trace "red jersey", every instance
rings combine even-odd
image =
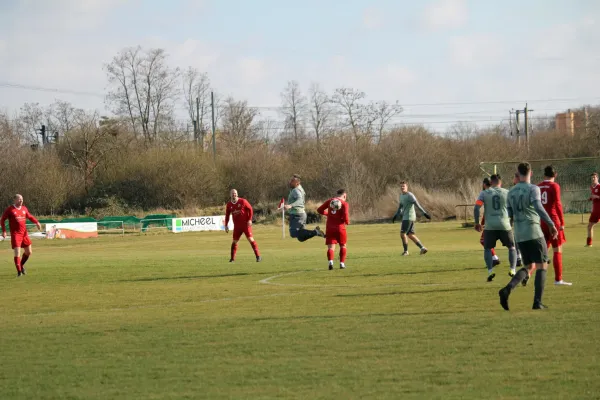
[[[591,199],[591,197],[590,196],[590,200],[592,200],[592,213],[596,214],[600,213],[600,199]],[[591,195],[593,195],[600,196],[600,184],[591,187]]]
[[[349,207],[348,203],[338,198],[334,197],[335,198],[331,198],[322,204],[317,210],[319,214],[327,216],[326,230],[334,232],[335,231],[346,230],[345,225],[350,224],[349,217]],[[339,199],[342,205],[339,210],[335,210],[331,209],[330,204],[333,199]]]
[[[26,223],[27,219],[36,224],[38,223],[38,220],[30,214],[27,208],[23,204],[20,208],[16,208],[13,204],[4,211],[0,220],[0,224],[2,227],[2,232],[6,233],[5,222],[8,219],[11,236],[18,236],[27,234]]]
[[[555,182],[545,180],[538,184],[541,195],[541,202],[544,208],[552,220],[560,222],[560,226],[564,226],[564,218],[563,209],[561,201],[560,188],[559,184]]]
[[[225,225],[227,225],[231,214],[233,220],[234,226],[241,227],[247,225],[248,221],[252,221],[253,213],[252,207],[248,201],[242,198],[238,198],[236,203],[229,201],[227,204],[226,208]]]

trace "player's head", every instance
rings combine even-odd
[[[230,197],[232,202],[235,203],[236,203],[239,197],[238,198],[238,193],[236,189],[232,189],[230,192]]]
[[[519,180],[522,181],[526,182],[530,182],[531,174],[531,166],[529,163],[525,162],[524,163],[520,163],[517,168],[517,172],[519,173]]]
[[[483,179],[482,186],[483,190],[484,190],[488,189],[491,185],[490,178],[487,177]]]
[[[597,185],[599,181],[598,173],[597,172],[593,172],[591,175],[592,184]]]
[[[342,200],[345,201],[347,200],[347,193],[345,189],[339,189],[336,193],[337,197]]]
[[[292,188],[294,188],[300,185],[301,179],[300,175],[296,174],[294,174],[290,180],[289,185]]]
[[[492,174],[490,178],[490,182],[491,186],[501,186],[502,180],[500,175],[498,174]]]
[[[552,180],[557,177],[557,173],[556,171],[552,165],[549,165],[545,167],[544,172],[544,177],[548,180]]]
[[[513,177],[513,184],[515,184],[519,183],[520,179],[520,175],[518,171],[516,172],[515,173]]]
[[[408,183],[405,181],[401,181],[400,184],[400,188],[402,193],[407,193],[408,191]]]
[[[20,207],[23,203],[23,196],[19,194],[16,194],[13,199],[14,203],[14,204],[16,207]]]

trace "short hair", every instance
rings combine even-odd
[[[493,184],[498,183],[501,181],[501,176],[498,174],[492,174],[490,178],[490,182]]]
[[[344,189],[338,189],[340,190],[336,190],[338,191],[336,192],[338,196],[340,196],[344,194],[346,194],[346,190]]]
[[[297,180],[299,181],[301,180],[301,176],[298,174],[294,174],[293,173],[292,178]]]
[[[519,175],[523,177],[528,176],[531,170],[531,166],[529,163],[525,162],[521,163],[520,163],[517,168]]]
[[[482,183],[487,186],[490,186],[491,185],[490,178],[486,177],[484,178]]]
[[[408,185],[408,182],[403,180],[404,181],[402,181],[398,184],[403,185]]]
[[[598,173],[596,172],[594,172],[590,175],[593,176],[594,176],[598,177]]]
[[[547,177],[556,177],[557,174],[556,171],[552,165],[549,165],[545,167],[544,172],[544,176]]]

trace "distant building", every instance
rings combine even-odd
[[[585,128],[588,117],[588,107],[576,110],[570,110],[570,109],[563,113],[557,113],[555,117],[555,125],[558,132],[572,136],[575,136],[580,129]]]

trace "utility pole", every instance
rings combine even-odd
[[[519,109],[514,111],[515,113],[516,134],[517,140],[517,144],[521,144],[521,137],[520,126],[519,115],[522,114],[524,115],[524,121],[525,139],[528,151],[529,151],[530,132],[529,119],[529,112],[535,111],[528,108],[527,102],[523,110]],[[511,131],[512,134],[512,128]]]
[[[513,134],[513,130],[512,117],[512,110],[509,110],[509,127],[510,135],[512,138]]]
[[[213,160],[216,161],[216,148],[215,127],[215,111],[214,96],[214,92],[211,91],[211,109],[212,129],[212,133],[213,153]]]
[[[523,111],[521,110],[515,110],[515,116],[516,130],[517,144],[520,145],[520,129],[519,114]]]
[[[199,99],[197,96],[196,101],[196,118],[194,122],[194,140],[195,144],[198,144],[198,140],[199,136],[198,131],[199,133],[199,120],[200,122],[199,115]]]

